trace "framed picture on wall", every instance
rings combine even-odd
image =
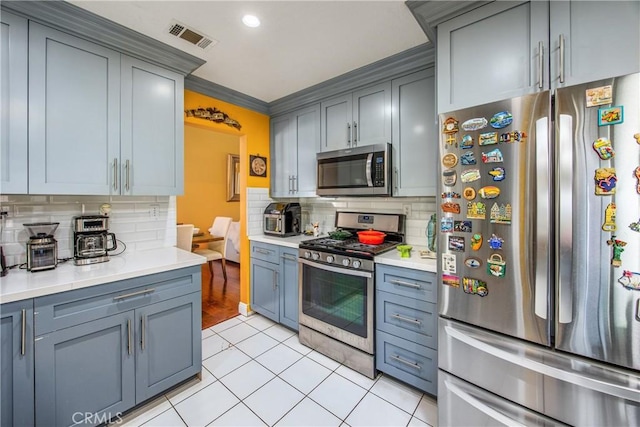
[[[257,155],[250,155],[250,176],[266,177],[267,169],[267,158]]]
[[[240,159],[239,155],[232,154],[228,154],[227,159],[227,201],[240,201]]]

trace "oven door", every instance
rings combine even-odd
[[[373,272],[359,271],[316,263],[299,257],[299,323],[344,343],[373,355],[374,348],[373,329],[374,277]]]

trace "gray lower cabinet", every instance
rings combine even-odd
[[[34,426],[34,390],[33,299],[0,305],[0,337],[1,341],[0,354],[1,375],[0,388],[0,426],[4,427],[23,426]]]
[[[35,298],[35,350],[35,425],[47,426],[96,425],[112,419],[117,420],[123,412],[201,372],[201,312],[200,267],[191,267],[43,297]]]
[[[438,317],[435,273],[376,264],[376,369],[433,395],[437,393],[437,321]]]
[[[272,244],[251,241],[251,309],[276,322],[298,331],[298,310],[299,304],[298,273],[297,250]]]

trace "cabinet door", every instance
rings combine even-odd
[[[297,141],[297,175],[294,184],[295,196],[300,197],[312,197],[316,196],[317,173],[316,159],[316,155],[320,150],[320,104],[315,105],[295,112],[296,143]]]
[[[0,336],[1,340],[0,359],[2,378],[0,382],[0,392],[2,397],[0,401],[0,426],[5,427],[34,425],[34,359],[33,336],[33,300],[27,300],[0,306]],[[3,12],[3,21],[6,16]]]
[[[201,350],[201,293],[197,292],[180,297],[147,306],[136,310],[136,343],[136,403],[139,403],[200,372],[202,359]]]
[[[297,172],[297,148],[294,117],[290,114],[271,119],[271,157],[272,161],[271,172],[271,184],[270,193],[271,197],[291,197],[294,188],[293,179]]]
[[[434,196],[437,179],[437,144],[438,140],[437,121],[437,116],[435,112],[435,87],[434,68],[430,69],[392,80],[393,130],[392,140],[393,152],[394,176],[393,196]]]
[[[354,143],[351,145],[360,146],[374,144],[389,143],[391,140],[391,82],[386,82],[357,91],[353,93],[353,113],[352,136]]]
[[[130,195],[175,195],[184,193],[184,79],[182,75],[123,55],[122,60],[121,165],[121,194]]]
[[[29,194],[79,194],[110,195],[118,179],[117,164],[119,157],[120,133],[120,54],[116,52],[56,30],[31,22],[29,30]]]
[[[3,194],[24,194],[28,192],[27,181],[28,173],[27,116],[28,30],[27,20],[3,11],[0,17],[0,84],[0,108],[1,112],[0,137],[0,186]]]
[[[498,1],[484,6],[440,24],[437,29],[438,36],[437,40],[438,112],[442,113],[499,100],[520,96],[548,88],[548,67],[546,63],[548,56],[548,2],[539,1],[523,2]],[[543,63],[541,68],[539,47],[542,43]],[[543,75],[541,80],[540,67]]]
[[[284,325],[296,330],[298,330],[299,295],[298,280],[298,254],[295,249],[281,248],[279,293],[280,305],[279,321]]]
[[[259,260],[251,259],[251,308],[255,311],[276,322],[279,322],[279,307],[278,288],[278,275],[279,265],[266,262]]]
[[[550,1],[551,41],[551,82],[552,88],[564,87],[596,80],[633,73],[640,71],[640,1],[614,1],[600,2],[578,1]],[[561,42],[565,46],[560,49]]]
[[[351,147],[352,143],[352,93],[341,95],[325,101],[321,102],[321,152],[342,149]]]
[[[36,338],[35,377],[35,393],[36,425],[47,426],[69,426],[79,423],[86,425],[95,425],[103,423],[110,418],[117,418],[121,413],[135,405],[135,366],[134,321],[133,310],[64,329]]]

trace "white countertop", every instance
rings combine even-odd
[[[427,246],[420,246],[412,245],[412,249],[409,258],[400,258],[400,252],[396,249],[394,249],[377,256],[374,259],[375,263],[413,269],[437,273],[437,268],[436,259],[426,258],[421,258],[419,252],[422,250],[427,250]]]
[[[83,266],[75,266],[72,260],[58,266],[52,270],[32,272],[15,268],[10,270],[7,276],[0,278],[0,302],[5,303],[52,294],[96,285],[182,268],[199,265],[206,262],[206,258],[172,247],[161,248],[127,253],[111,257],[109,262]]]
[[[306,235],[302,234],[297,236],[285,237],[281,237],[265,235],[255,235],[249,236],[249,240],[259,242],[278,245],[297,249],[300,242],[307,240],[318,238],[311,235]],[[327,235],[321,235],[318,237],[323,237]]]

